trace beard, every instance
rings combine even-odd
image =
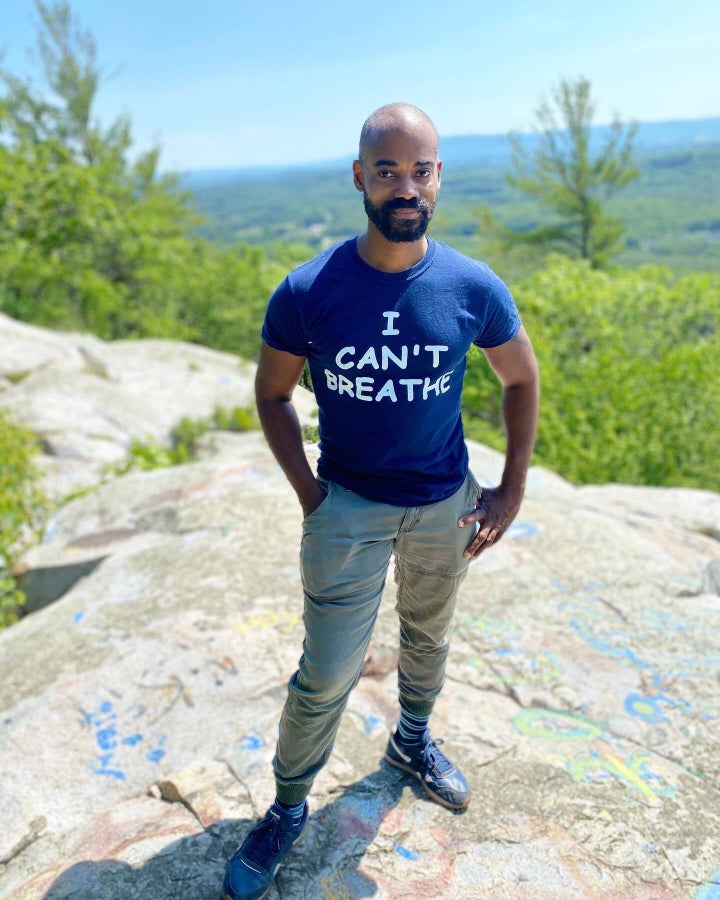
[[[369,220],[388,241],[395,242],[412,242],[418,240],[424,236],[434,212],[435,202],[416,197],[410,200],[399,198],[386,202],[379,206],[373,204],[366,191],[363,191],[364,207]],[[393,215],[395,209],[411,209],[418,210],[420,216],[415,220],[396,219]]]

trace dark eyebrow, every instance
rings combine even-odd
[[[395,167],[399,164],[392,160],[386,160],[382,159],[377,161],[374,165],[374,167]],[[433,165],[433,160],[428,160],[426,161],[419,161],[414,164],[415,167],[424,167]]]

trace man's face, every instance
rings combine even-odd
[[[390,242],[412,242],[423,238],[434,212],[440,181],[441,164],[437,158],[437,141],[432,129],[420,127],[414,129],[385,132],[365,151],[363,160],[354,162],[355,186],[363,192],[365,210],[369,221]]]

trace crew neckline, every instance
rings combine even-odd
[[[404,281],[413,279],[426,270],[432,262],[435,255],[437,243],[431,238],[427,236],[427,250],[423,257],[413,267],[397,272],[386,272],[372,266],[363,260],[357,249],[357,236],[347,241],[346,246],[354,263],[366,277],[381,281]]]

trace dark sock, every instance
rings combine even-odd
[[[280,814],[284,817],[288,817],[292,819],[293,826],[296,826],[300,824],[305,809],[306,801],[304,800],[297,804],[285,804],[276,797],[273,805]]]
[[[418,716],[410,713],[401,706],[401,716],[397,726],[396,736],[404,746],[417,746],[421,745],[423,736],[428,724],[429,716]]]

